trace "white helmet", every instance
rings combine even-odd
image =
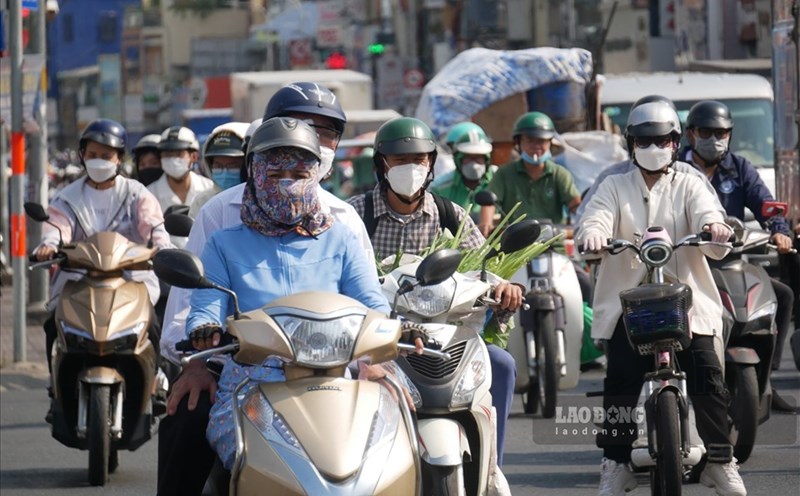
[[[179,126],[171,126],[163,131],[161,135],[161,140],[158,145],[159,150],[186,150],[199,151],[200,148],[199,143],[194,132],[190,128]]]
[[[631,139],[637,137],[675,135],[678,140],[681,134],[681,129],[680,120],[674,108],[662,101],[654,101],[652,102],[643,104],[636,107],[630,112],[626,127],[626,138]]]
[[[262,117],[257,119],[253,120],[247,128],[244,134],[243,145],[243,150],[246,151],[249,142],[252,136],[261,124],[263,121]]]
[[[158,134],[149,134],[142,137],[133,148],[132,152],[136,153],[138,150],[145,149],[158,149],[158,145],[162,137]]]
[[[244,122],[229,122],[216,127],[209,135],[203,146],[203,158],[210,167],[209,158],[216,156],[225,156],[244,157],[243,144],[244,136],[249,124]]]

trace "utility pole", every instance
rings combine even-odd
[[[41,96],[33,109],[38,132],[30,135],[30,149],[28,159],[28,201],[36,202],[47,208],[49,183],[47,179],[48,159],[48,141],[46,107],[47,95],[46,72],[46,62],[43,62],[43,70],[39,90]],[[30,44],[32,54],[40,54],[43,60],[46,61],[46,20],[47,10],[45,0],[39,0],[39,7],[35,14],[32,25]],[[29,301],[31,306],[46,303],[48,296],[48,270],[35,270],[29,273]],[[42,229],[42,224],[29,218],[27,224],[29,246],[34,247],[41,243]]]
[[[23,118],[22,93],[22,23],[21,0],[11,0],[9,12],[9,45],[11,68],[11,114],[12,118],[11,147],[12,168],[11,187],[10,241],[13,273],[14,329],[14,362],[26,361],[26,316],[27,264],[25,230],[25,215],[23,209],[25,170],[25,156],[24,133],[22,128]]]

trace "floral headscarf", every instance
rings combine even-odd
[[[315,237],[325,231],[332,225],[333,217],[321,210],[317,191],[318,183],[319,160],[307,151],[295,148],[283,147],[254,154],[251,165],[251,173],[244,190],[241,214],[243,224],[267,236],[279,236],[294,231],[302,235]],[[308,170],[311,174],[308,179],[289,179],[268,177],[268,171],[296,170]]]

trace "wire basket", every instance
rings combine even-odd
[[[620,292],[624,323],[631,344],[641,355],[655,354],[656,342],[661,349],[673,348],[677,352],[689,346],[690,341],[688,314],[692,304],[692,289],[683,284],[647,284]]]

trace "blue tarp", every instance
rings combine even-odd
[[[569,82],[588,83],[592,74],[592,61],[590,52],[582,49],[535,48],[522,50],[507,51],[473,48],[460,53],[446,64],[424,88],[415,116],[427,123],[437,137],[444,135],[454,124],[468,120],[481,110],[496,102],[515,94],[555,82]]]

